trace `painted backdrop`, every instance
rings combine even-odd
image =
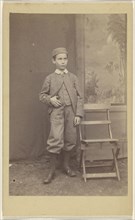
[[[127,73],[126,68],[126,49],[127,39],[126,41],[127,35],[127,22],[125,14],[92,14],[90,15],[85,15],[84,26],[84,35],[85,41],[84,39],[85,57],[85,102],[96,103],[103,103],[107,102],[115,104],[126,104],[126,77]]]

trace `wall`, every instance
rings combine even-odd
[[[51,60],[52,59],[51,54],[52,50],[56,47],[63,46],[67,48],[69,52],[69,62],[68,69],[74,72],[75,68],[75,28],[74,15],[62,15],[22,14],[10,14],[10,160],[19,159],[35,158],[43,154],[46,146],[46,141],[49,129],[47,110],[45,106],[39,102],[38,94],[39,94],[45,76],[55,70]]]

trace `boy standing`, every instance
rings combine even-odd
[[[68,53],[66,48],[55,48],[52,53],[52,61],[54,65],[55,63],[56,68],[55,72],[47,76],[45,80],[41,91],[39,97],[40,101],[47,104],[49,108],[48,109],[50,116],[50,121],[51,125],[50,132],[47,143],[47,149],[50,154],[50,170],[48,175],[44,182],[46,184],[51,182],[54,176],[56,167],[57,155],[63,150],[64,154],[64,158],[63,167],[66,174],[71,177],[75,177],[75,173],[71,169],[69,165],[70,158],[71,154],[71,150],[76,146],[76,141],[77,137],[76,130],[76,126],[80,124],[81,118],[83,115],[83,100],[78,81],[77,77],[66,69],[68,62]]]

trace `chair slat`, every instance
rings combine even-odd
[[[111,124],[111,121],[107,120],[104,120],[100,121],[83,121],[82,120],[81,125],[104,125]]]
[[[88,143],[98,143],[111,142],[117,142],[120,140],[116,139],[82,139],[81,142]]]
[[[88,103],[90,104],[84,104],[84,110],[105,110],[110,109],[110,104],[94,104]]]
[[[116,173],[112,173],[114,172],[110,173],[89,173],[82,175],[85,176],[87,178],[104,178],[113,177],[117,177]]]

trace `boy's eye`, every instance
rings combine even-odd
[[[67,58],[60,58],[57,60],[67,60]]]

